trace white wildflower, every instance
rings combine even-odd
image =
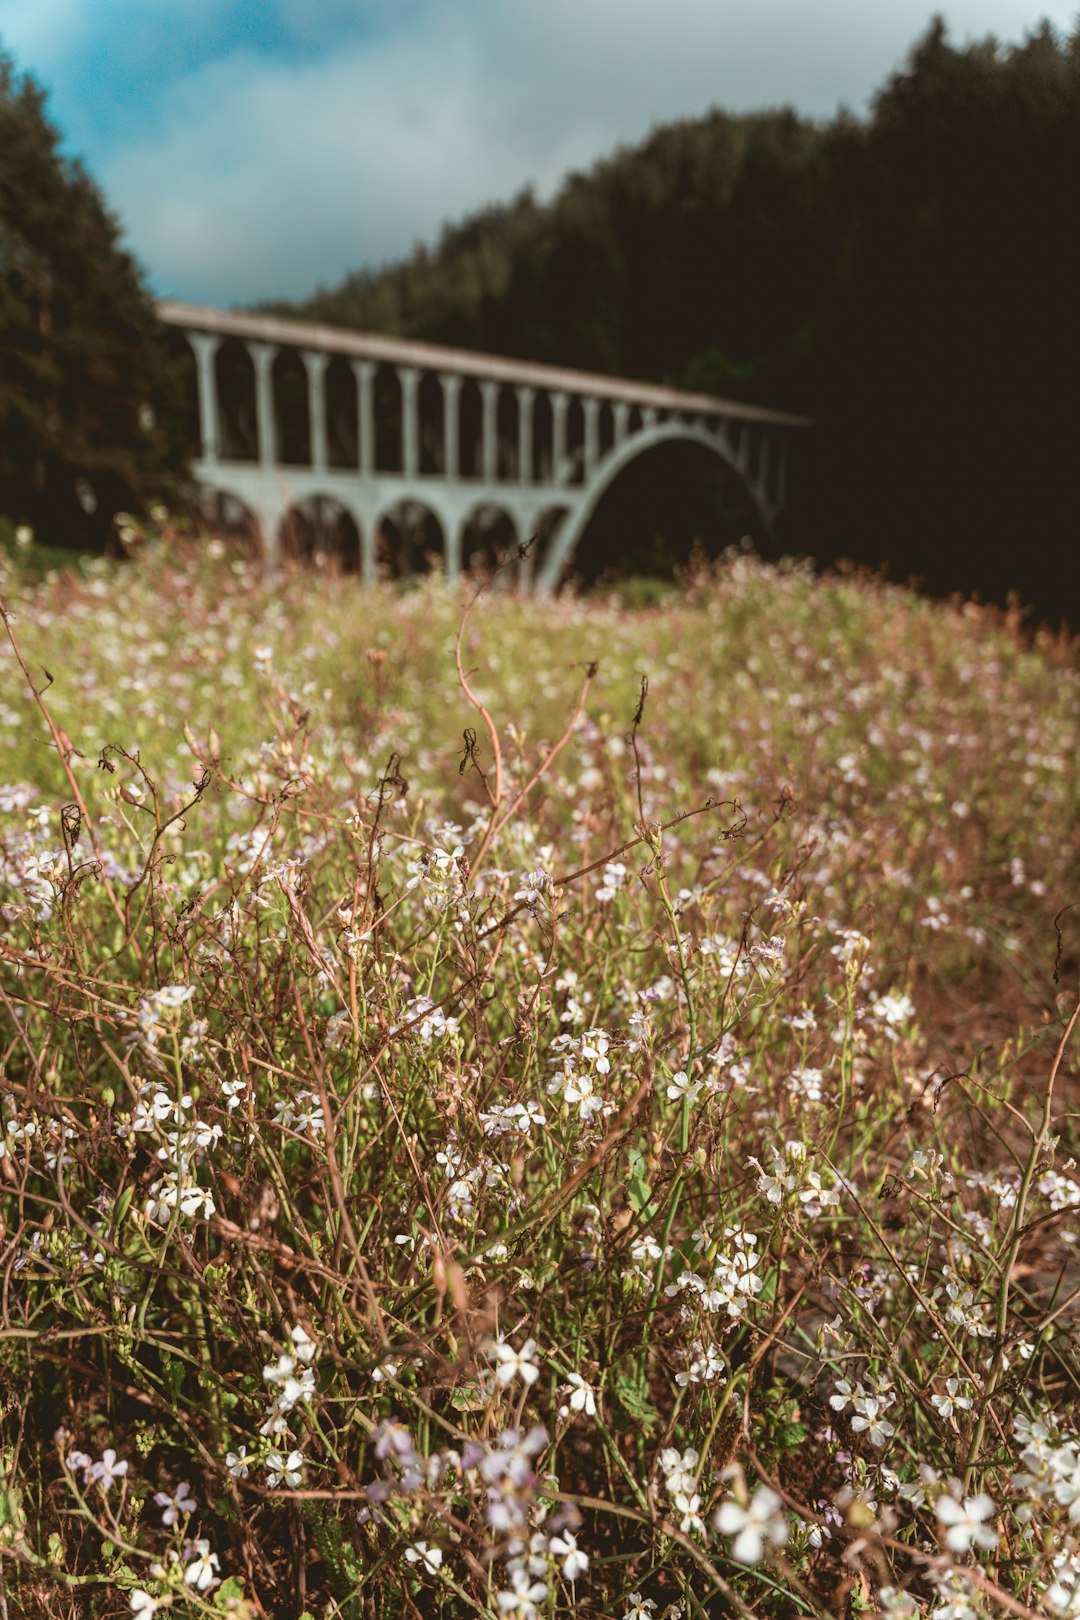
[[[568,1531],[562,1535],[553,1537],[549,1543],[551,1552],[563,1560],[563,1573],[566,1579],[572,1582],[589,1567],[589,1557],[585,1552],[578,1548],[575,1536]]]
[[[539,1377],[539,1368],[536,1363],[536,1341],[530,1338],[522,1346],[520,1350],[516,1350],[506,1341],[501,1338],[495,1341],[489,1353],[496,1362],[496,1379],[504,1386],[509,1385],[517,1375],[528,1385],[532,1385]]]
[[[947,1494],[940,1496],[936,1505],[937,1518],[946,1529],[944,1539],[951,1551],[963,1553],[974,1546],[991,1550],[998,1544],[998,1535],[988,1522],[996,1515],[996,1506],[990,1497],[983,1493],[973,1497],[965,1498],[962,1502]]]
[[[215,1572],[220,1567],[218,1555],[210,1550],[210,1542],[205,1539],[196,1539],[191,1545],[190,1549],[193,1556],[184,1571],[184,1584],[195,1587],[199,1592],[205,1592],[217,1583]]]
[[[597,1411],[594,1389],[580,1374],[575,1372],[568,1375],[567,1382],[572,1389],[567,1405],[560,1409],[560,1415],[567,1415],[569,1411],[579,1411],[588,1416],[595,1416]]]
[[[745,1509],[731,1498],[717,1509],[713,1522],[720,1533],[733,1538],[732,1555],[735,1560],[747,1565],[756,1565],[762,1561],[767,1541],[777,1547],[784,1545],[788,1537],[788,1524],[782,1513],[782,1499],[773,1491],[762,1484]]]
[[[407,1561],[412,1564],[422,1564],[429,1574],[435,1575],[443,1562],[443,1553],[440,1548],[430,1546],[425,1540],[420,1540],[406,1548],[405,1555]]]
[[[299,1450],[292,1450],[286,1459],[279,1451],[271,1451],[266,1458],[267,1474],[267,1483],[270,1488],[276,1488],[282,1480],[288,1488],[293,1489],[300,1485],[305,1458]]]

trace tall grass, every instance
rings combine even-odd
[[[684,597],[638,613],[609,602],[525,603],[495,589],[474,602],[432,585],[401,595],[297,576],[267,587],[245,563],[151,549],[139,562],[32,580],[15,560],[5,583],[0,850],[0,1210],[0,1615],[550,1616],[1080,1614],[1080,1488],[1076,1124],[1078,677],[1075,649],[964,606],[934,606],[884,584],[729,558]]]

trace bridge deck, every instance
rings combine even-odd
[[[158,315],[165,324],[191,330],[399,365],[571,393],[662,410],[717,414],[732,418],[791,427],[810,427],[809,418],[699,393],[434,344],[375,335],[337,327],[168,301],[158,304]]]

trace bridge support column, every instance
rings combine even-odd
[[[498,479],[498,456],[497,421],[499,386],[494,380],[483,380],[480,385],[482,404],[482,477],[485,483],[492,484]]]
[[[256,412],[256,425],[259,463],[264,468],[272,468],[276,460],[276,427],[273,392],[272,367],[277,351],[275,346],[265,343],[253,342],[248,344],[248,350],[252,358],[255,374]]]
[[[461,576],[461,567],[464,545],[464,535],[467,519],[463,517],[448,518],[444,526],[445,549],[444,560],[444,575],[447,582],[454,585]]]
[[[614,449],[619,448],[625,441],[629,435],[630,405],[625,402],[616,402],[613,409]]]
[[[278,573],[281,560],[281,527],[288,503],[279,497],[271,496],[259,502],[253,508],[262,537],[264,561],[267,573],[272,577]]]
[[[373,506],[359,502],[353,516],[357,522],[360,544],[360,579],[365,586],[375,585],[377,575],[375,539],[375,526],[378,515]]]
[[[553,481],[557,484],[562,482],[566,471],[567,451],[567,424],[570,398],[566,393],[554,393],[551,397],[552,421],[552,437]]]
[[[371,361],[353,360],[352,364],[357,383],[358,432],[358,471],[361,477],[372,477],[375,471],[374,377],[376,368]],[[374,576],[374,565],[372,561],[372,579]]]
[[[440,374],[444,400],[444,439],[445,475],[448,481],[456,482],[459,476],[460,438],[460,416],[459,407],[463,378],[454,374]],[[449,575],[449,558],[451,547],[451,536],[446,535],[448,570]]]
[[[328,469],[328,448],[325,385],[325,375],[330,358],[325,352],[302,350],[301,357],[307,373],[309,394],[309,429],[311,452],[312,469],[322,473]]]
[[[595,468],[599,459],[599,430],[600,402],[595,399],[586,399],[583,406],[584,422],[584,481],[588,480]]]
[[[518,482],[524,486],[532,481],[533,429],[533,411],[535,399],[535,389],[520,385],[516,390],[518,405]]]
[[[221,448],[215,370],[215,359],[221,340],[217,335],[191,332],[186,334],[196,359],[199,403],[201,458],[206,463],[215,464],[219,461]]]
[[[402,441],[403,475],[409,479],[419,476],[419,393],[420,373],[412,367],[400,367],[397,372],[401,393],[402,415]]]

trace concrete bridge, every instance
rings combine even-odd
[[[332,555],[370,580],[440,567],[452,578],[484,556],[493,558],[537,537],[521,568],[521,585],[547,595],[556,590],[602,497],[637,459],[662,445],[698,445],[721,473],[732,509],[749,513],[747,528],[765,542],[787,502],[791,445],[806,419],[696,393],[354,331],[168,302],[158,307],[189,372],[188,426],[195,474],[212,517],[227,528],[248,528],[273,567],[284,555]]]

